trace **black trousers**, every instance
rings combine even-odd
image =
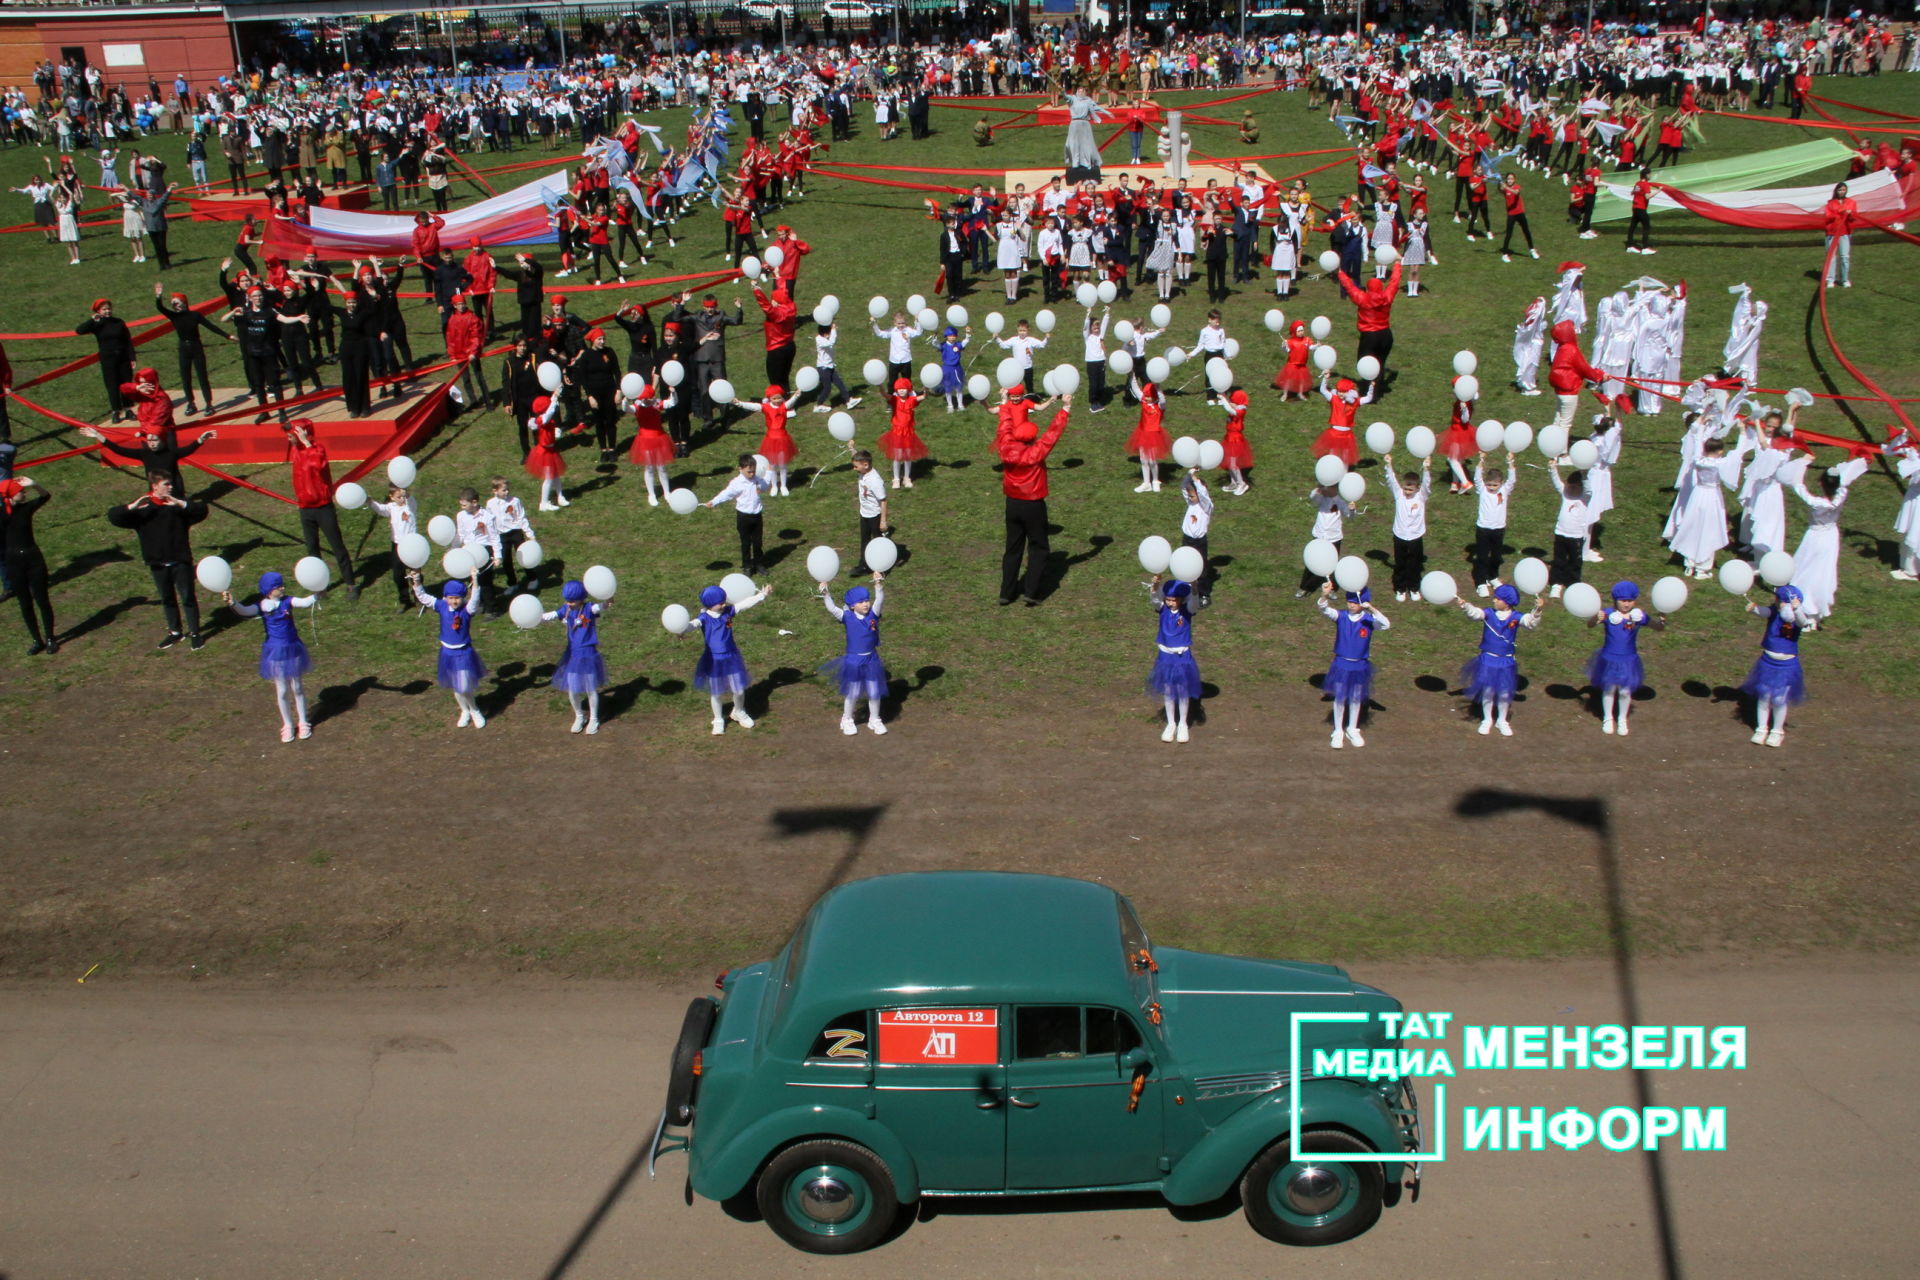
[[[182,342],[178,349],[179,384],[190,405],[193,401],[193,387],[194,375],[197,371],[205,406],[211,409],[213,402],[211,392],[206,358],[203,347],[197,343],[190,346]]]
[[[1211,301],[1223,301],[1228,295],[1225,260],[1209,257],[1206,261],[1206,272],[1208,296]]]
[[[1550,565],[1550,583],[1564,587],[1581,581],[1584,559],[1585,539],[1560,535],[1555,533],[1552,557]]]
[[[1488,201],[1470,199],[1468,205],[1468,215],[1465,234],[1472,235],[1476,224],[1482,225],[1486,235],[1491,238],[1491,221]]]
[[[7,404],[7,399],[4,395],[0,395],[0,442],[12,442],[10,416]]]
[[[736,511],[736,526],[740,547],[741,571],[751,576],[760,572],[763,566],[763,514],[759,512],[749,514]]]
[[[1182,547],[1192,547],[1199,551],[1203,559],[1203,570],[1200,578],[1194,585],[1195,593],[1203,599],[1210,597],[1216,576],[1209,554],[1208,537],[1203,535],[1197,537],[1182,533]]]
[[[1357,338],[1356,359],[1370,355],[1377,359],[1381,368],[1380,378],[1366,384],[1362,395],[1374,395],[1377,383],[1385,379],[1388,363],[1394,344],[1394,334],[1390,327],[1384,329],[1360,332]]]
[[[790,396],[793,392],[791,379],[796,353],[795,345],[790,342],[781,346],[767,350],[765,365],[769,384],[780,387]]]
[[[418,603],[413,595],[408,577],[409,569],[400,559],[396,548],[392,561],[390,572],[391,580],[395,588],[400,606],[403,610],[413,607]]]
[[[1108,367],[1105,361],[1085,361],[1087,377],[1087,403],[1090,408],[1103,407],[1107,400],[1106,375]]]
[[[154,248],[159,268],[163,270],[170,268],[172,264],[168,247],[168,231],[166,225],[163,221],[157,229],[149,228],[148,237]]]
[[[525,531],[515,529],[499,533],[502,552],[502,562],[508,582],[506,596],[511,596],[520,592],[533,590],[538,570],[521,570],[517,557],[518,549],[528,540]]]
[[[1506,219],[1504,242],[1502,248],[1503,253],[1510,252],[1512,245],[1512,238],[1516,227],[1521,231],[1525,238],[1528,250],[1535,248],[1526,214],[1515,214]]]
[[[539,301],[519,303],[520,321],[520,332],[531,338],[539,338],[542,330]]]
[[[851,572],[858,574],[863,574],[871,572],[865,561],[865,549],[874,539],[881,536],[880,517],[861,515],[859,519],[859,528],[855,569]]]
[[[1397,593],[1411,593],[1419,590],[1425,567],[1424,538],[1404,539],[1394,536],[1393,542],[1392,588]]]
[[[101,352],[99,362],[110,408],[116,418],[128,409],[120,389],[123,383],[131,382],[133,370],[131,351]]]
[[[1648,211],[1644,209],[1634,209],[1631,213],[1625,242],[1628,247],[1633,246],[1636,228],[1641,234],[1641,247],[1651,247],[1651,226]]]
[[[160,599],[169,633],[182,634],[182,611],[185,615],[187,633],[198,634],[200,627],[200,614],[195,590],[193,565],[187,561],[161,564],[147,564]]]
[[[1005,547],[1002,564],[1001,600],[1011,601],[1017,593],[1037,602],[1041,590],[1047,557],[1050,549],[1046,499],[1017,499],[1009,497],[1005,503]],[[1020,573],[1023,552],[1027,561],[1024,576]]]
[[[608,389],[599,389],[593,395],[598,404],[587,409],[594,430],[597,447],[603,451],[609,451],[615,448],[617,437],[619,410],[615,403],[614,391]]]
[[[357,418],[366,416],[370,408],[370,391],[369,376],[370,352],[367,342],[363,341],[342,342],[339,348],[340,371],[343,396],[350,416]]]
[[[706,389],[713,380],[725,377],[724,366],[718,363],[703,362],[696,360],[688,371],[688,376],[679,389],[685,398],[690,385],[693,389],[692,400],[696,402],[689,405],[690,410],[700,410],[704,421],[710,423],[718,410],[725,418],[725,408],[714,404],[707,394]]]
[[[354,583],[354,573],[352,561],[345,544],[334,507],[330,504],[322,507],[301,507],[299,513],[302,535],[307,555],[318,557],[320,550],[320,534],[325,533],[329,548],[338,563],[342,580],[350,586]]]
[[[462,370],[461,385],[469,406],[477,409],[484,408],[490,403],[492,395],[485,372],[484,361],[477,357],[466,363]]]
[[[9,588],[15,593],[24,623],[31,638],[37,644],[56,639],[57,635],[49,592],[50,581],[46,561],[39,549],[29,549],[8,554],[5,560],[6,575]]]
[[[255,353],[243,351],[243,363],[249,388],[258,406],[264,409],[268,402],[270,390],[274,401],[285,399],[280,374],[280,366],[277,352]]]
[[[1499,577],[1502,566],[1506,529],[1492,529],[1476,526],[1473,560],[1474,579],[1477,585],[1491,583]]]
[[[1309,569],[1303,568],[1298,590],[1305,593],[1316,592],[1328,581],[1327,577],[1315,574]],[[1334,541],[1332,545],[1337,556],[1342,546],[1342,541]]]

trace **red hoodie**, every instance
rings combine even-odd
[[[411,241],[414,251],[414,256],[424,262],[431,261],[437,257],[440,251],[440,229],[444,224],[444,220],[436,215],[429,215],[426,223],[418,223],[411,229]]]
[[[324,446],[315,438],[303,449],[289,436],[293,484],[298,508],[305,509],[330,506],[333,498],[333,485],[331,480],[328,455]]]
[[[1365,290],[1356,287],[1350,278],[1343,274],[1338,277],[1345,292],[1358,308],[1357,329],[1362,333],[1382,331],[1391,328],[1391,312],[1401,278],[1401,264],[1396,261],[1387,280],[1371,280]]]
[[[777,292],[770,297],[756,286],[754,295],[765,316],[764,331],[766,349],[770,351],[794,345],[797,311],[796,306],[784,292]]]
[[[1003,435],[997,445],[1003,466],[1002,475],[1003,492],[1009,499],[1030,500],[1045,500],[1049,494],[1046,458],[1063,432],[1069,418],[1069,410],[1063,408],[1057,412],[1048,430],[1035,441],[1023,442],[1015,439],[1012,434]]]
[[[1555,344],[1549,375],[1549,384],[1557,395],[1573,395],[1579,392],[1583,383],[1604,381],[1606,375],[1588,362],[1578,347],[1575,325],[1571,322],[1563,320],[1553,326],[1551,336]]]
[[[484,324],[482,318],[472,310],[455,310],[450,314],[445,336],[447,353],[450,360],[465,362],[480,354],[484,342]]]

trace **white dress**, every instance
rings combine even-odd
[[[1195,216],[1190,212],[1176,212],[1175,217],[1177,240],[1177,252],[1181,255],[1191,257],[1195,252]]]
[[[1920,558],[1920,453],[1910,452],[1901,457],[1897,465],[1898,473],[1907,484],[1896,517],[1894,528],[1901,535],[1906,555]]]
[[[122,233],[124,239],[135,240],[143,238],[146,234],[144,214],[135,198],[128,196],[122,198],[123,214]]]
[[[1798,483],[1805,467],[1805,456],[1770,447],[1760,447],[1748,467],[1740,496],[1743,507],[1740,525],[1741,539],[1758,556],[1773,550],[1784,550],[1788,534],[1783,483]]]
[[[1425,266],[1429,261],[1427,224],[1423,222],[1409,222],[1406,227],[1406,242],[1401,254],[1401,261],[1406,267]]]
[[[1587,502],[1591,521],[1597,522],[1615,506],[1612,471],[1619,461],[1622,445],[1623,429],[1617,421],[1609,419],[1610,425],[1606,429],[1592,433],[1589,438],[1596,447],[1598,455],[1596,463],[1586,471]]]
[[[1538,365],[1544,349],[1546,304],[1543,298],[1536,298],[1530,305],[1521,322],[1515,327],[1512,348],[1516,384],[1525,389],[1537,390]]]
[[[1738,479],[1739,457],[1710,458],[1699,452],[1699,437],[1689,441],[1691,464],[1670,518],[1666,536],[1671,550],[1682,557],[1690,567],[1709,568],[1717,552],[1729,544],[1723,489]]]
[[[58,231],[57,236],[59,243],[77,243],[80,238],[78,225],[73,206],[69,204],[56,203]]]
[[[1803,608],[1811,617],[1824,618],[1831,615],[1838,585],[1838,564],[1841,541],[1839,523],[1851,483],[1867,469],[1865,459],[1854,459],[1840,466],[1840,486],[1832,498],[1815,495],[1800,482],[1793,485],[1794,491],[1809,509],[1809,524],[1794,555],[1794,573],[1790,582],[1804,594]]]
[[[1088,228],[1074,228],[1067,233],[1068,247],[1068,267],[1075,269],[1088,269],[1093,265],[1090,244],[1093,232]]]
[[[1273,229],[1273,246],[1270,262],[1271,269],[1277,273],[1291,273],[1297,270],[1298,257],[1296,244],[1290,231],[1278,223]]]
[[[1001,271],[1018,271],[1024,266],[1026,247],[1026,235],[1024,226],[1018,221],[1008,219],[999,223],[998,232],[997,265]]]

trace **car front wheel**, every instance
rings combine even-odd
[[[795,1143],[776,1154],[758,1178],[757,1197],[760,1211],[773,1231],[795,1248],[818,1254],[847,1254],[862,1251],[880,1243],[892,1228],[900,1212],[893,1181],[884,1163],[869,1149],[848,1141],[824,1139]]]
[[[1241,1182],[1242,1207],[1251,1226],[1262,1235],[1280,1243],[1303,1246],[1335,1244],[1357,1237],[1373,1226],[1382,1212],[1384,1179],[1379,1165],[1324,1160],[1312,1153],[1373,1154],[1373,1147],[1343,1130],[1307,1130],[1302,1136],[1306,1154],[1295,1157],[1287,1137],[1273,1143],[1249,1167]]]

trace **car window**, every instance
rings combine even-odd
[[[1085,1050],[1087,1055],[1120,1055],[1141,1045],[1141,1039],[1137,1029],[1131,1019],[1117,1010],[1102,1008],[1090,1008],[1086,1010],[1085,1027]]]
[[[1081,1056],[1081,1010],[1077,1007],[1023,1007],[1017,1011],[1015,1057],[1022,1059],[1070,1058]]]
[[[869,1013],[863,1009],[841,1015],[829,1021],[816,1038],[807,1054],[808,1058],[839,1062],[866,1062],[869,1057]]]

